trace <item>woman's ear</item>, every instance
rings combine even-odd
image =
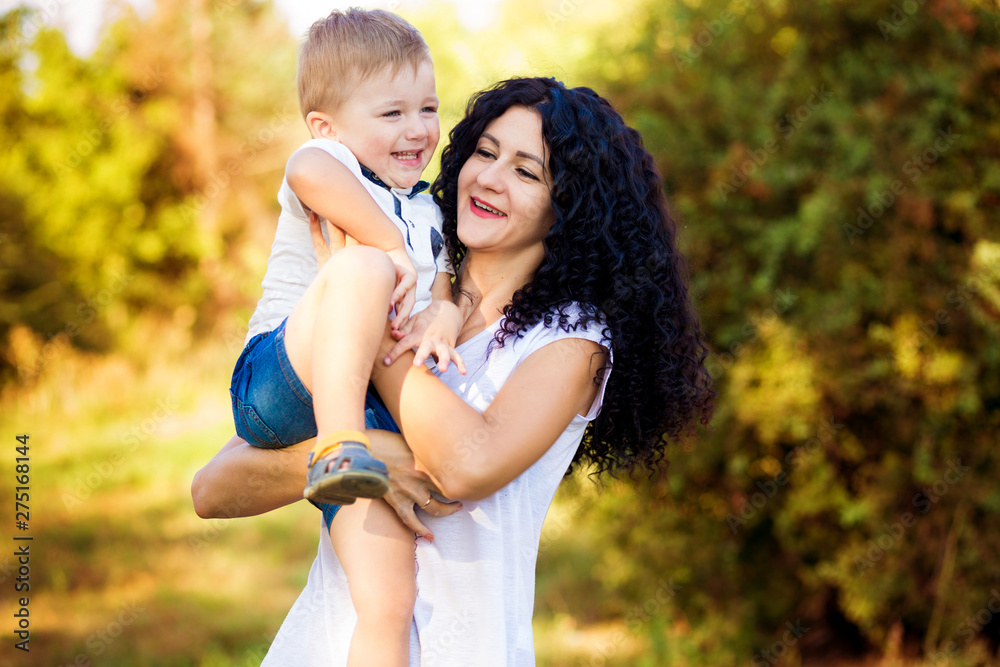
[[[336,127],[334,123],[334,119],[328,114],[320,111],[311,111],[306,116],[306,122],[312,138],[324,138],[336,141],[338,140]]]

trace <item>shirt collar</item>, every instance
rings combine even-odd
[[[363,175],[370,181],[388,190],[393,191],[393,189],[381,180],[372,170],[371,170],[361,163],[360,167]],[[425,190],[430,186],[428,182],[422,180],[412,187],[408,193],[400,190],[400,194],[405,194],[409,200]]]

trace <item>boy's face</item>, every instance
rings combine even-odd
[[[415,71],[405,65],[394,77],[388,68],[360,83],[340,108],[331,115],[337,139],[351,150],[360,163],[372,170],[382,181],[391,187],[405,189],[415,185],[432,157],[440,137],[440,131],[433,65],[426,59]]]

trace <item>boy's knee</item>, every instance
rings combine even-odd
[[[346,278],[360,279],[375,284],[385,280],[391,286],[395,284],[395,268],[391,260],[386,253],[376,248],[364,246],[350,246],[335,253],[322,269],[322,274],[325,278],[337,281],[342,281]]]

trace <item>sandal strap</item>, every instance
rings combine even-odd
[[[309,465],[341,447],[345,443],[356,443],[362,445],[368,450],[370,447],[370,440],[364,432],[353,430],[340,430],[329,434],[325,434],[319,438],[309,456]]]

